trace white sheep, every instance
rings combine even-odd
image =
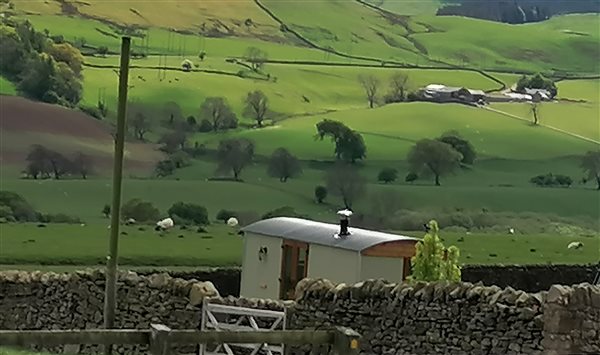
[[[572,242],[568,244],[567,248],[571,250],[572,249],[579,249],[583,247],[583,243],[581,242]]]
[[[236,217],[232,217],[227,220],[227,225],[231,227],[236,227],[239,223],[239,222]]]
[[[514,228],[509,228],[509,234],[511,234],[511,235],[515,233],[515,232]]]
[[[172,218],[165,218],[165,219],[158,221],[156,224],[155,230],[159,231],[164,231],[173,227],[174,225],[174,220],[173,222]]]

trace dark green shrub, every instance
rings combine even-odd
[[[326,198],[328,194],[328,191],[326,187],[324,186],[317,186],[315,189],[314,194],[316,199],[318,203],[323,203],[323,202]]]
[[[157,221],[160,217],[160,213],[158,209],[151,203],[140,199],[134,198],[125,203],[122,207],[122,218],[125,220],[132,218],[138,222],[153,222]]]
[[[173,218],[178,217],[182,219],[190,222],[197,225],[205,225],[209,224],[208,213],[206,208],[197,204],[178,202],[171,206],[168,211],[169,216]],[[188,223],[181,223],[184,224],[190,224]]]
[[[284,207],[280,207],[268,212],[262,216],[262,219],[265,219],[279,217],[289,217],[306,218],[306,216],[296,212],[294,208],[289,206],[282,206]]]
[[[209,119],[202,119],[199,125],[198,130],[198,131],[203,132],[210,132],[213,130],[213,126]]]
[[[386,183],[386,184],[395,181],[397,178],[398,173],[396,169],[392,168],[384,168],[379,172],[378,177],[378,181]]]
[[[0,191],[0,206],[5,206],[9,208],[14,219],[20,222],[35,222],[39,220],[39,215],[31,205],[20,195],[16,193],[8,191]]]
[[[228,219],[232,217],[238,217],[238,213],[234,211],[223,209],[219,211],[216,216],[216,219],[220,221],[227,222]]]
[[[407,182],[412,183],[412,182],[417,180],[418,179],[418,175],[415,173],[411,172],[407,174],[405,178],[405,182]]]
[[[78,224],[82,223],[81,219],[77,217],[73,216],[70,216],[62,213],[58,213],[56,214],[42,214],[39,221],[45,223],[50,223],[73,224]]]

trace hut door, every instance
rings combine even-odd
[[[282,244],[282,257],[281,266],[280,289],[280,299],[293,299],[296,285],[299,281],[307,276],[308,264],[308,244],[306,243],[284,240]]]

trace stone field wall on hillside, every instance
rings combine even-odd
[[[0,276],[0,329],[80,329],[103,328],[104,276],[102,272],[63,274],[47,273],[3,272]],[[119,277],[117,299],[116,327],[123,328],[149,329],[151,323],[164,324],[174,329],[189,329],[196,328],[201,319],[201,302],[205,285],[194,280],[187,280],[172,278],[165,274],[158,274],[142,277],[134,273],[121,273]],[[116,351],[120,354],[147,354],[146,347],[135,347],[118,347]],[[85,347],[87,353],[99,347]],[[209,297],[216,294],[208,292]]]
[[[462,281],[474,283],[481,282],[485,285],[490,286],[495,285],[503,288],[508,287],[529,292],[547,291],[553,285],[573,285],[588,282],[592,282],[597,271],[597,265],[536,265],[516,266],[508,265],[504,266],[496,265],[468,265],[462,267]],[[240,268],[213,268],[190,271],[167,271],[173,278],[192,279],[211,281],[223,296],[240,296]],[[137,273],[146,275],[159,272],[159,271],[149,270]]]
[[[553,285],[548,292],[529,293],[509,288],[468,283],[435,283],[389,284],[382,280],[371,280],[353,285],[335,285],[329,281],[304,279],[297,288],[298,298],[295,302],[287,302],[219,296],[212,283],[174,278],[165,274],[139,275],[130,272],[119,274],[117,328],[148,329],[151,323],[160,323],[174,329],[196,329],[200,325],[202,300],[207,296],[214,303],[272,310],[288,310],[288,328],[303,329],[324,328],[337,325],[352,328],[362,334],[361,345],[362,354],[529,354],[600,353],[600,287],[583,284],[570,287]],[[13,272],[0,272],[0,329],[86,329],[102,327],[104,274],[100,272],[81,272],[68,274]],[[141,346],[116,348],[119,354],[145,354],[148,350]],[[98,351],[98,347],[87,346],[68,350],[83,353]],[[175,349],[184,353],[193,353],[193,347]],[[292,354],[303,354],[304,348],[298,348]]]

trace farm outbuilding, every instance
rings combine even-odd
[[[293,299],[296,284],[304,278],[325,278],[337,283],[354,283],[369,279],[382,278],[392,282],[403,281],[410,272],[410,259],[415,253],[415,244],[420,239],[357,228],[348,228],[348,218],[342,218],[340,224],[331,224],[298,218],[278,217],[256,222],[243,228],[244,244],[240,293],[244,297],[251,297],[273,299]]]

